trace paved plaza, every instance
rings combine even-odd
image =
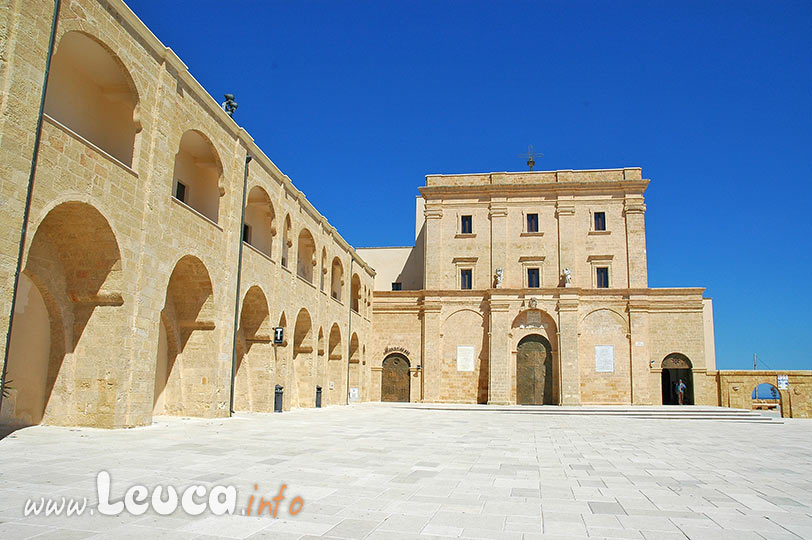
[[[161,417],[151,427],[123,430],[35,427],[19,430],[0,441],[0,538],[8,540],[28,538],[47,539],[302,539],[319,538],[393,540],[466,538],[519,540],[589,538],[686,539],[812,539],[812,420],[789,420],[763,423],[590,415],[534,414],[531,408],[518,411],[470,407],[436,410],[379,403],[212,420]],[[89,515],[98,502],[97,474],[104,469],[112,475],[110,501],[120,500],[131,486],[175,488],[181,496],[189,485],[234,486],[238,493],[235,514],[216,516],[208,509],[199,516],[189,516],[180,508],[165,517],[150,507],[145,514]],[[26,499],[88,498],[88,507],[82,516],[23,516]],[[271,501],[283,483],[287,486],[276,517],[240,515],[254,496],[253,515],[260,497]],[[304,505],[292,516],[290,502],[299,495]]]

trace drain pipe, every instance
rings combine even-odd
[[[229,416],[234,415],[234,389],[237,365],[236,364],[237,348],[238,330],[240,306],[241,272],[243,248],[243,233],[245,225],[245,212],[247,192],[247,183],[249,168],[249,164],[252,160],[252,156],[248,153],[245,158],[244,175],[244,181],[242,199],[240,226],[238,233],[238,262],[236,278],[236,285],[232,353],[229,401]]]
[[[346,404],[349,405],[350,401],[350,361],[351,359],[350,354],[351,350],[352,322],[352,304],[353,300],[352,285],[353,265],[354,259],[351,251],[350,270],[349,274],[350,282],[350,296],[348,304],[349,307],[348,312],[348,331],[347,336],[348,342],[347,357],[348,361],[347,374],[346,399]]]
[[[54,48],[61,0],[55,0],[48,49],[47,54],[37,122],[33,150],[21,228],[18,254],[12,292],[12,299],[2,369],[2,376],[0,376],[0,409],[2,409],[2,402],[5,391],[6,383],[7,367],[11,342],[11,333],[15,311],[19,279],[21,271],[27,232],[27,226],[30,214],[33,190],[41,136],[45,101],[50,69]]]

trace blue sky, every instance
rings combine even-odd
[[[647,194],[649,284],[653,287],[703,286],[714,300],[717,358],[719,368],[751,368],[755,352],[766,368],[812,369],[810,301],[812,297],[812,46],[812,2],[662,2],[290,1],[286,2],[130,0],[131,9],[188,65],[191,72],[218,101],[225,92],[235,92],[240,107],[234,117],[354,247],[413,244],[414,198],[426,174],[521,170],[526,167],[518,155],[531,144],[544,155],[536,170],[640,166],[651,181]]]

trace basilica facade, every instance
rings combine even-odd
[[[376,269],[373,315],[371,394],[384,400],[508,404],[665,404],[677,402],[675,389],[681,379],[686,385],[686,403],[717,405],[712,305],[701,287],[648,288],[644,194],[649,182],[638,168],[598,170],[574,170],[427,176],[417,201],[415,246],[407,247],[358,249],[360,254]]]

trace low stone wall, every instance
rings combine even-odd
[[[812,371],[742,370],[726,370],[715,372],[719,393],[719,405],[733,408],[752,409],[752,393],[754,388],[763,383],[769,383],[778,389],[782,417],[789,418],[812,418]],[[780,389],[778,385],[778,375],[786,375],[788,380],[788,389]]]

